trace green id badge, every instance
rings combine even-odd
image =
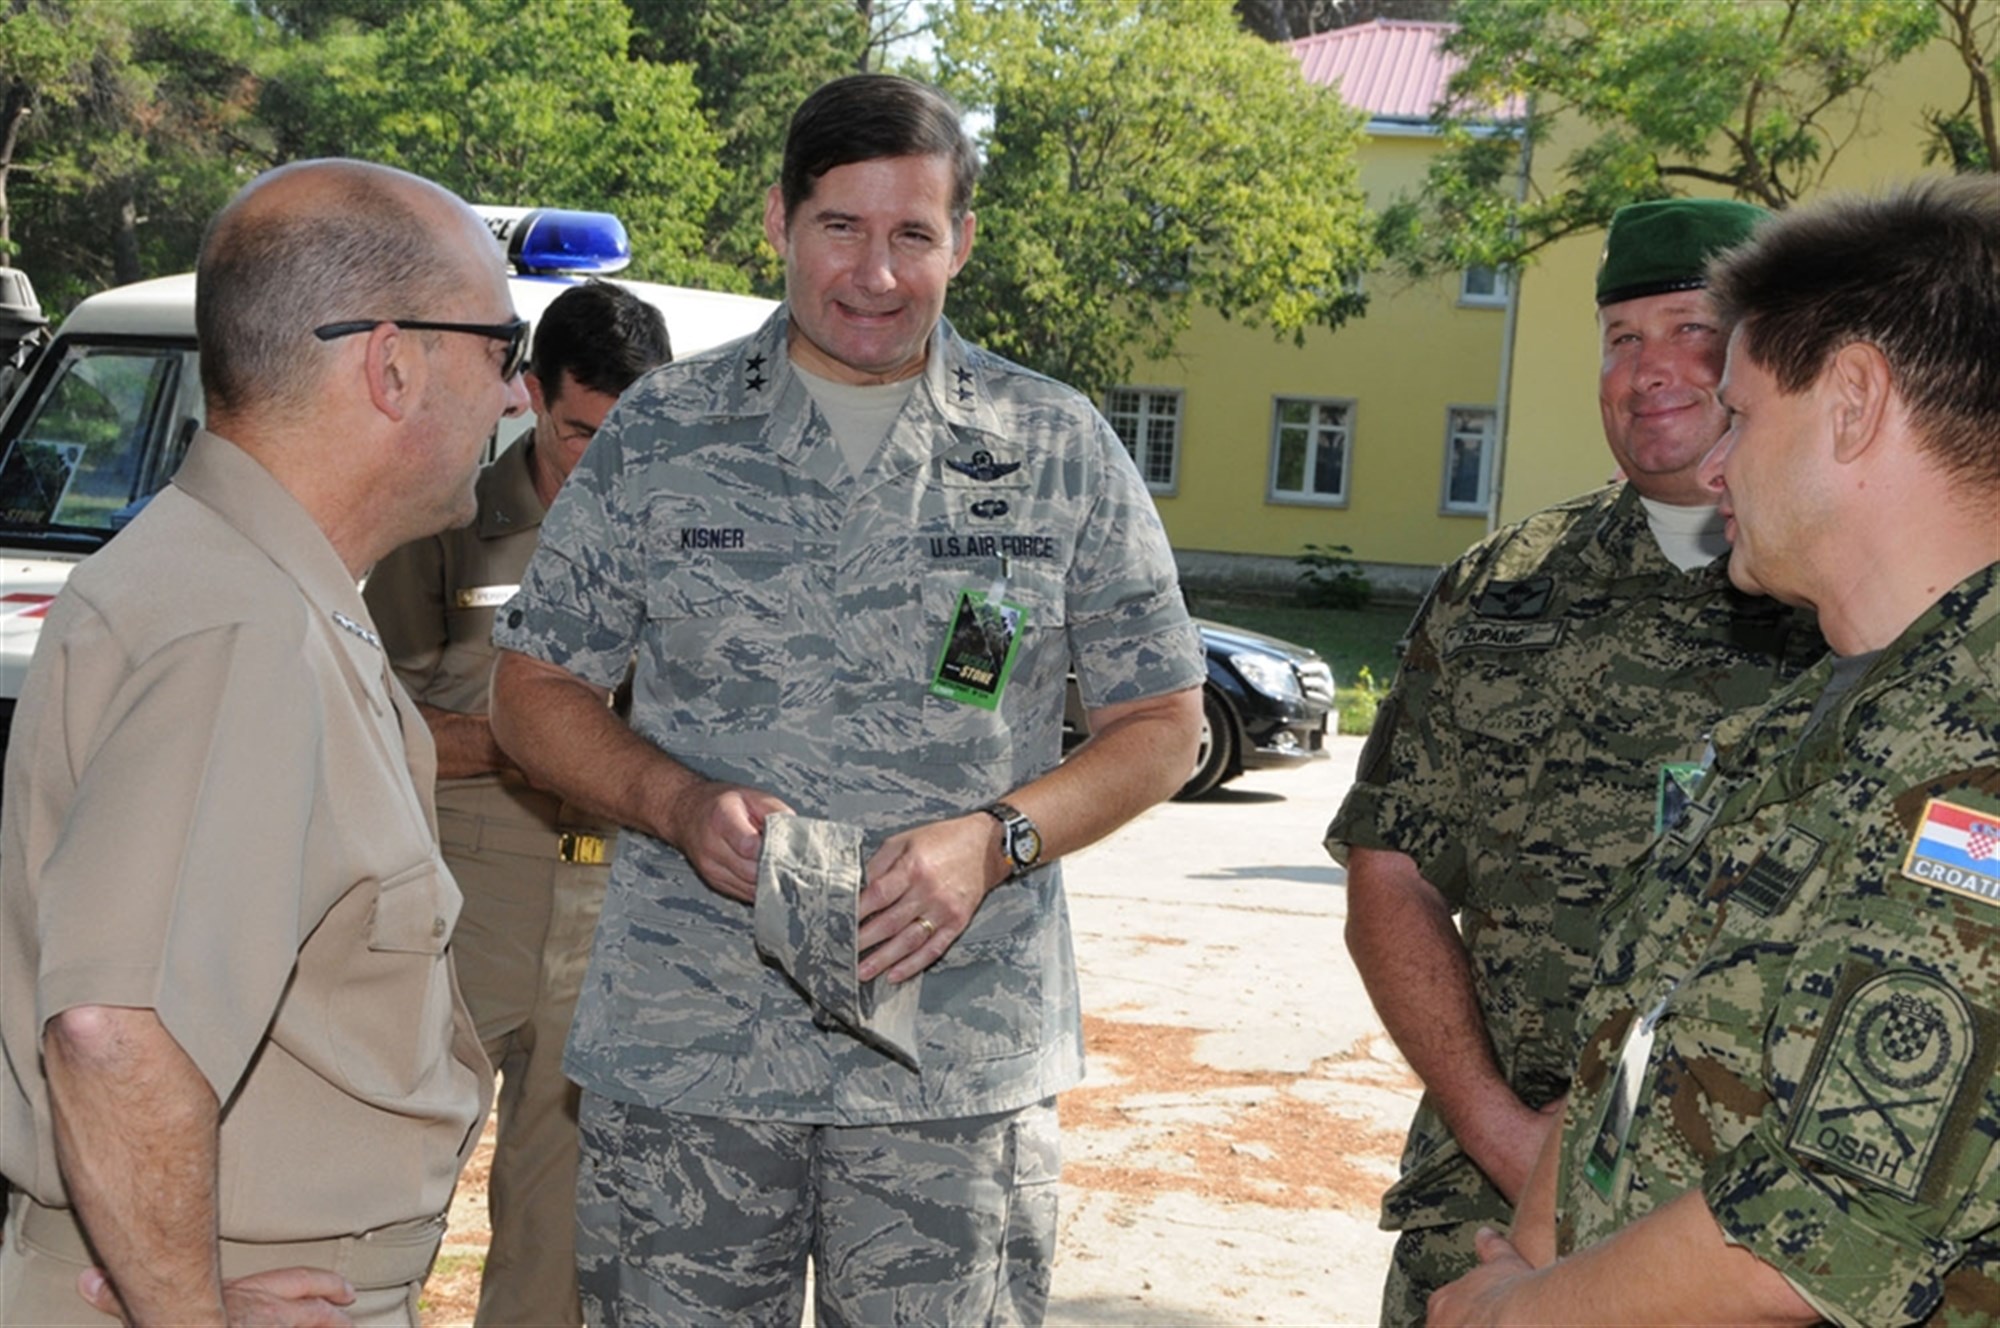
[[[1659,774],[1654,831],[1656,835],[1678,824],[1708,768],[1705,763],[1671,762],[1661,765]]]
[[[1021,627],[1028,617],[1025,609],[978,590],[962,590],[929,690],[933,694],[988,710],[996,709],[1013,667]]]

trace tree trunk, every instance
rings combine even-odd
[[[11,240],[11,210],[8,198],[8,185],[21,126],[32,110],[33,90],[25,83],[15,80],[7,84],[4,100],[0,100],[0,263],[10,262],[14,247]]]
[[[144,275],[140,267],[137,227],[138,221],[135,201],[128,195],[121,203],[119,209],[119,223],[114,246],[114,284],[123,285],[141,280]]]

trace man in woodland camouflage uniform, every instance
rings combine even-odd
[[[1079,394],[964,343],[940,317],[946,287],[971,252],[974,156],[952,106],[920,83],[866,74],[827,84],[798,110],[764,221],[788,271],[786,305],[752,338],[643,377],[614,411],[552,510],[520,593],[499,619],[494,725],[501,742],[539,782],[630,827],[622,837],[566,1065],[585,1090],[578,1254],[587,1322],[799,1322],[810,1255],[819,1324],[1040,1322],[1055,1235],[1055,1094],[1081,1077],[1080,1013],[1058,857],[1108,832],[1182,783],[1193,763],[1203,665],[1151,499],[1116,435]],[[844,971],[861,1010],[916,1006],[907,1039],[842,1018],[840,996],[761,957],[816,951],[787,920],[765,916],[773,858],[856,931]],[[1059,766],[1065,676],[1074,665],[1093,738]],[[637,649],[630,730],[603,704]]]
[[[1992,1325],[2000,1312],[2000,664],[2000,195],[1989,178],[1930,182],[1878,200],[1842,200],[1785,215],[1715,270],[1717,300],[1738,316],[1723,392],[1734,424],[1703,468],[1731,519],[1733,581],[1814,608],[1834,653],[1761,711],[1717,728],[1715,764],[1681,819],[1623,880],[1580,1026],[1587,1034],[1558,1145],[1547,1150],[1522,1205],[1516,1247],[1491,1232],[1480,1238],[1481,1269],[1433,1298],[1433,1323],[1687,1322]]]
[[[1401,1231],[1382,1308],[1385,1325],[1420,1323],[1427,1294],[1474,1266],[1473,1237],[1480,1224],[1505,1224],[1574,1066],[1574,1013],[1588,982],[1608,876],[1641,851],[1699,763],[1711,728],[1724,716],[1762,702],[1824,650],[1807,617],[1729,586],[1720,517],[1695,471],[1726,423],[1716,397],[1728,331],[1702,288],[1705,259],[1746,237],[1767,214],[1749,205],[1711,200],[1674,200],[1630,206],[1613,217],[1597,281],[1602,357],[1600,403],[1607,440],[1625,480],[1532,516],[1491,536],[1443,572],[1411,628],[1398,678],[1371,732],[1354,787],[1328,831],[1327,848],[1349,868],[1347,943],[1385,1025],[1427,1087],[1402,1158],[1402,1177],[1384,1198],[1383,1226]]]

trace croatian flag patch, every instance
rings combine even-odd
[[[1902,868],[1903,876],[2000,905],[2000,814],[1977,811],[1934,797],[1927,804]]]

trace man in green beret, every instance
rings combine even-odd
[[[1423,1323],[1428,1293],[1474,1268],[1477,1228],[1507,1223],[1572,1072],[1576,1011],[1588,987],[1611,874],[1643,850],[1701,768],[1710,730],[1726,716],[1759,704],[1824,651],[1809,616],[1731,587],[1722,521],[1696,470],[1727,424],[1717,395],[1729,332],[1704,287],[1708,258],[1745,240],[1767,214],[1749,205],[1717,200],[1664,200],[1625,207],[1611,221],[1597,282],[1601,418],[1620,479],[1493,534],[1443,571],[1410,629],[1396,683],[1380,711],[1351,792],[1327,832],[1327,849],[1348,867],[1347,943],[1386,1027],[1425,1086],[1396,1183],[1384,1198],[1383,1226],[1401,1232],[1384,1300],[1383,1324]]]

